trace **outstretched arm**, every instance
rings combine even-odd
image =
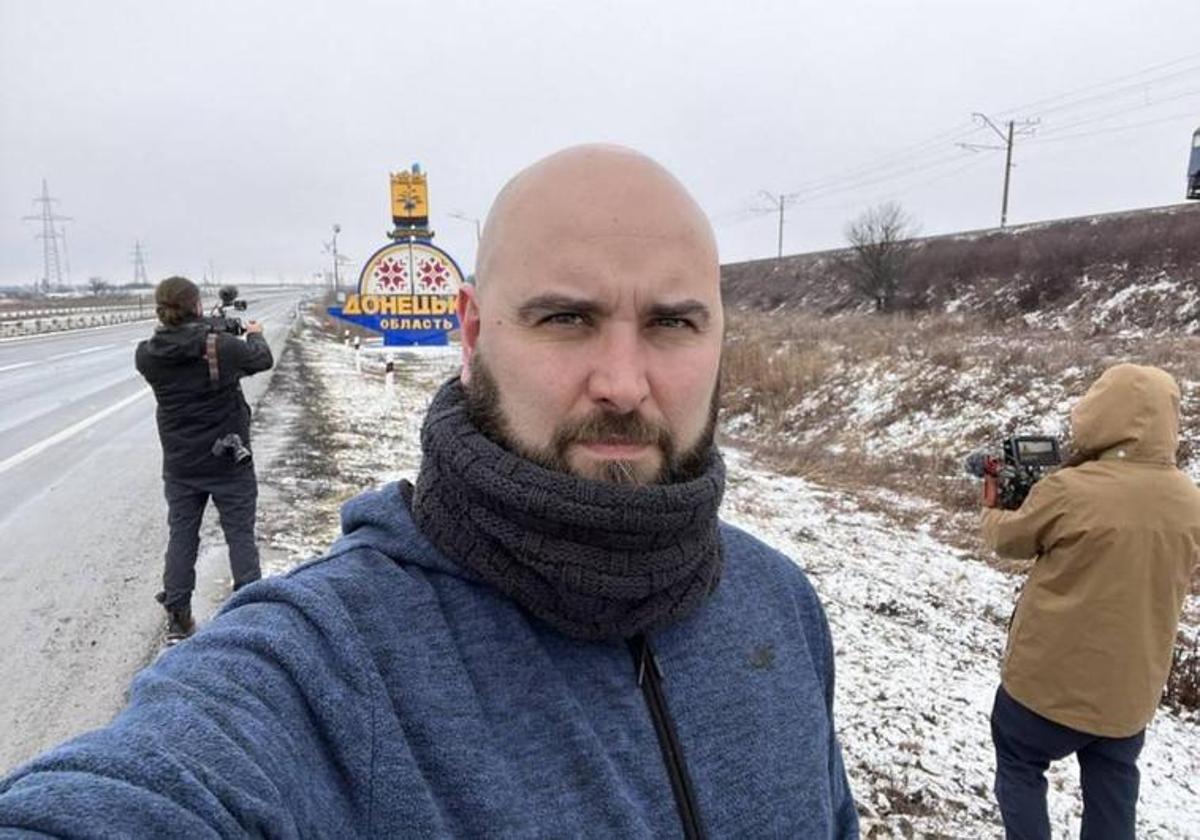
[[[233,369],[240,371],[244,375],[250,375],[270,369],[273,365],[273,354],[262,332],[261,325],[256,322],[250,322],[244,341],[231,337],[228,351]]]
[[[95,836],[100,826],[108,835],[141,837],[344,836],[363,833],[364,791],[351,780],[369,767],[372,738],[370,724],[347,712],[368,688],[340,656],[330,656],[330,641],[295,603],[257,601],[227,611],[196,637],[168,652],[135,680],[129,706],[108,727],[79,737],[30,762],[0,783],[0,835],[13,828],[63,837]]]

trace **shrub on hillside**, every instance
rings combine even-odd
[[[1172,665],[1164,692],[1164,703],[1178,711],[1200,711],[1200,638],[1189,641],[1181,632],[1173,653]]]
[[[1009,320],[1034,311],[1051,314],[1077,302],[1067,318],[1088,325],[1110,297],[1131,285],[1153,285],[1165,280],[1188,305],[1171,307],[1171,289],[1164,290],[1168,300],[1138,298],[1096,322],[1098,331],[1116,332],[1131,326],[1158,330],[1197,329],[1200,302],[1200,210],[1200,206],[1063,221],[1004,230],[918,240],[909,256],[903,280],[880,295],[865,289],[875,307],[916,314],[943,310],[953,301],[955,311],[969,310],[993,320]],[[792,256],[779,261],[761,260],[722,268],[730,303],[772,309],[801,309],[828,314],[863,311],[863,297],[846,293],[855,281],[853,252],[841,252]]]

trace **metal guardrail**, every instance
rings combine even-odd
[[[83,308],[69,315],[62,310],[56,310],[50,315],[16,318],[0,318],[0,338],[8,338],[28,336],[155,319],[156,315],[152,307],[110,307],[103,309],[97,307]]]
[[[55,307],[27,310],[0,310],[0,322],[67,315],[74,315],[98,312],[147,311],[153,312],[153,306],[147,303],[142,305],[132,304],[122,304],[91,306],[65,307]]]

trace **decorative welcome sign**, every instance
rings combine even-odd
[[[388,236],[395,241],[371,255],[360,272],[357,292],[347,296],[343,306],[327,309],[330,315],[383,334],[386,346],[417,345],[447,345],[449,332],[459,327],[455,303],[464,278],[452,256],[430,243],[434,233],[428,229],[428,203],[426,177],[415,164],[411,171],[392,175],[392,214],[396,228]]]

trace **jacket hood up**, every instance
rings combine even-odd
[[[1079,451],[1095,455],[1118,448],[1131,460],[1152,461],[1175,465],[1179,431],[1180,389],[1172,376],[1159,368],[1132,364],[1120,364],[1108,369],[1093,385],[1071,412],[1071,424],[1075,445]]]

